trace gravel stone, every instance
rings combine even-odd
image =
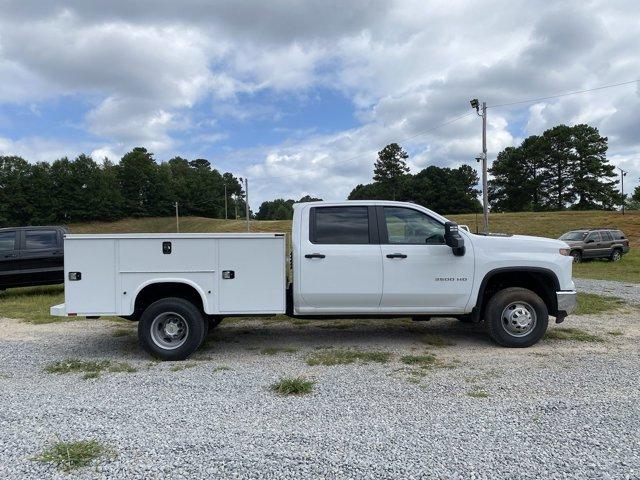
[[[640,284],[636,284],[627,282],[574,278],[574,282],[578,291],[600,295],[613,296],[634,304],[640,304]]]
[[[445,318],[413,323],[407,320],[354,321],[351,328],[317,328],[324,321],[303,326],[253,319],[220,324],[203,349],[191,359],[196,366],[171,372],[172,363],[156,363],[138,348],[133,323],[130,336],[113,337],[113,332],[125,325],[101,319],[42,325],[33,325],[0,318],[0,479],[48,479],[275,478],[494,479],[609,479],[640,478],[640,327],[637,309],[603,315],[568,317],[564,324],[550,328],[577,327],[607,339],[602,344],[547,339],[528,349],[505,349],[492,344],[480,327]],[[90,466],[67,474],[31,459],[53,442],[96,438],[115,452]],[[387,350],[393,354],[389,363],[309,367],[304,360],[317,347]],[[135,373],[102,373],[98,379],[84,380],[81,374],[47,374],[42,371],[47,363],[68,358],[126,361],[138,369]],[[312,394],[296,397],[278,396],[269,391],[269,385],[284,376],[302,376],[316,381]],[[420,369],[400,363],[401,355],[433,353],[449,368]],[[456,344],[432,348],[419,341],[425,334],[438,335]],[[260,354],[263,347],[294,347],[297,353]],[[488,398],[473,398],[467,393],[479,390],[489,393]],[[621,330],[623,335],[607,335],[612,329]]]

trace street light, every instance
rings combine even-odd
[[[624,195],[624,178],[628,172],[619,167],[617,167],[621,174],[621,185],[622,205],[622,213],[624,216],[625,212],[625,205],[626,201]]]

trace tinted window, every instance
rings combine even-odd
[[[42,249],[57,248],[57,232],[54,230],[27,230],[25,233],[25,237],[26,249]]]
[[[572,241],[580,241],[584,240],[587,234],[587,232],[579,231],[572,231],[562,235],[559,240]]]
[[[388,236],[388,240],[390,244],[443,244],[445,230],[443,225],[426,215],[418,211],[408,208],[388,207],[384,207],[384,214]]]
[[[320,244],[369,244],[369,236],[368,207],[324,207],[322,208],[313,208],[314,228],[312,232],[312,242]]]
[[[612,237],[609,231],[604,231],[602,232],[601,233],[603,241],[612,241]]]
[[[620,239],[626,239],[626,238],[623,232],[618,230],[617,230],[610,232],[613,234],[613,238],[617,240]]]
[[[585,241],[593,240],[595,242],[599,242],[601,239],[600,234],[597,232],[591,232],[588,236]]]
[[[0,251],[13,250],[15,249],[15,244],[16,234],[13,230],[9,232],[0,232]]]

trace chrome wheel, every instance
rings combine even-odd
[[[189,332],[189,327],[184,317],[177,313],[173,312],[165,312],[155,317],[151,325],[151,340],[159,347],[168,350],[172,350],[180,347],[186,342]]]
[[[523,337],[529,334],[535,327],[537,323],[537,316],[533,307],[525,302],[517,301],[509,304],[503,311],[501,317],[501,322],[505,331],[510,335],[514,337]]]
[[[581,263],[582,259],[581,253],[577,251],[571,252],[571,254],[573,258],[573,263]]]
[[[622,256],[619,250],[614,250],[611,256],[611,260],[614,262],[616,262],[620,260]]]

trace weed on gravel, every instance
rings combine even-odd
[[[413,366],[428,370],[435,368],[455,368],[459,362],[456,359],[450,362],[446,362],[436,357],[436,355],[430,353],[426,353],[421,355],[405,355],[400,358],[401,362],[407,365]]]
[[[179,362],[175,365],[171,366],[169,370],[172,372],[177,372],[192,368],[197,366],[198,364],[195,362]]]
[[[467,395],[474,398],[486,398],[490,396],[486,391],[480,390],[472,390],[467,392]]]
[[[554,328],[547,331],[544,338],[546,339],[559,340],[571,340],[583,342],[591,342],[593,343],[606,341],[601,337],[576,328]]]
[[[35,461],[54,464],[56,467],[65,472],[90,465],[92,461],[108,453],[109,449],[99,442],[95,440],[82,440],[84,441],[66,442],[58,442],[49,447],[42,454],[32,459]]]
[[[109,360],[90,361],[86,361],[75,359],[67,359],[63,361],[53,362],[45,366],[43,370],[47,373],[57,374],[76,373],[84,373],[83,378],[90,379],[99,377],[100,373],[106,371],[112,373],[134,373],[138,369],[125,362],[113,362]]]
[[[277,382],[270,386],[271,390],[280,395],[303,395],[311,392],[315,383],[315,381],[308,380],[301,377],[294,378],[282,378]]]
[[[276,355],[280,353],[295,353],[299,350],[297,348],[289,347],[266,347],[262,349],[261,350],[261,354],[266,355]]]
[[[331,349],[319,350],[312,353],[307,357],[307,364],[311,366],[322,365],[327,366],[342,365],[356,363],[387,363],[391,357],[391,353],[382,351],[364,351],[356,349]]]
[[[420,340],[423,343],[430,346],[441,347],[447,346],[451,346],[455,345],[455,343],[438,335],[430,333],[425,334]]]
[[[225,365],[221,365],[216,367],[211,370],[215,373],[217,372],[231,370],[231,369],[229,366]]]
[[[621,330],[611,330],[613,331],[608,331],[607,333],[612,336],[620,336],[624,335],[624,332]]]
[[[112,337],[119,338],[117,337],[122,337],[131,335],[135,331],[132,329],[118,328],[120,329],[116,329],[112,334]]]

